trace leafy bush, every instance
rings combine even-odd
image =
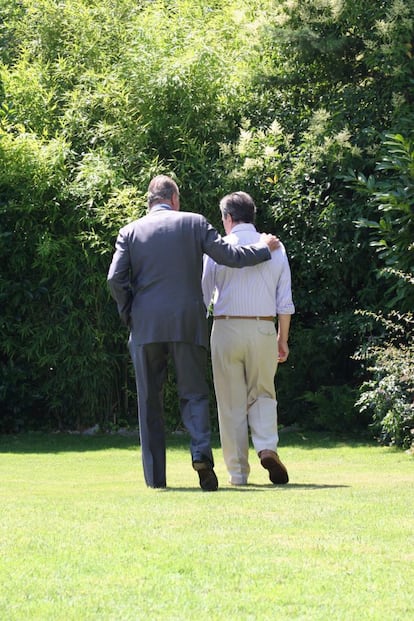
[[[398,347],[391,345],[380,348],[376,347],[370,348],[368,354],[372,364],[368,368],[372,377],[361,385],[360,396],[356,404],[361,413],[369,413],[373,421],[373,431],[381,442],[387,444],[394,444],[407,449],[414,445],[414,346],[411,341],[411,345]]]
[[[386,308],[409,312],[414,308],[414,240],[414,141],[399,134],[387,134],[383,141],[383,155],[376,168],[376,172],[367,178],[361,174],[350,177],[359,190],[368,196],[368,207],[372,214],[372,219],[362,218],[357,221],[358,227],[368,227],[371,232],[371,245],[375,248],[386,267],[380,270],[379,274],[387,285],[385,294]]]
[[[404,174],[399,164],[412,165],[399,151],[410,153],[413,78],[412,45],[413,6],[392,0],[369,4],[360,0],[300,2],[295,0],[261,2],[207,1],[66,0],[4,0],[4,18],[0,26],[0,255],[3,267],[0,282],[0,325],[2,330],[0,392],[4,428],[102,425],[135,420],[134,380],[123,331],[104,281],[119,226],[145,212],[144,192],[151,177],[161,171],[175,175],[181,187],[182,208],[200,212],[221,227],[217,200],[227,192],[239,188],[251,193],[259,206],[258,227],[277,232],[287,247],[292,267],[296,313],[292,326],[291,364],[280,369],[278,380],[282,418],[292,421],[318,415],[314,404],[302,399],[304,393],[322,396],[334,386],[332,398],[347,401],[347,387],[355,387],[357,363],[349,358],[361,341],[355,307],[378,311],[394,299],[376,277],[381,266],[394,281],[393,296],[409,307],[409,290],[396,274],[411,278],[410,270],[401,262],[389,262],[371,246],[370,228],[355,228],[353,222],[364,218],[380,223],[373,195],[343,181],[348,169],[361,171],[367,180],[374,173],[384,131],[406,137],[395,147],[390,169],[381,171],[383,202],[389,249],[396,247],[401,261],[410,248],[411,225],[404,221],[401,239],[394,223],[402,217]],[[171,380],[166,390],[167,425],[177,426],[177,397]]]
[[[356,225],[370,229],[372,244],[385,267],[378,269],[379,283],[386,283],[383,292],[383,306],[381,310],[371,315],[378,328],[375,338],[369,338],[363,355],[358,355],[367,368],[368,378],[362,385],[357,403],[361,412],[371,412],[374,431],[382,442],[390,443],[407,448],[414,442],[414,346],[413,342],[414,324],[412,310],[414,306],[414,149],[412,140],[398,134],[384,136],[382,157],[376,168],[376,173],[366,178],[362,175],[353,176],[354,184],[368,197],[367,206],[371,213],[371,218],[360,219]]]

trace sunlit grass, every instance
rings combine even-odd
[[[406,619],[413,615],[414,553],[414,462],[407,454],[369,444],[335,439],[322,434],[282,434],[280,453],[290,472],[289,486],[273,487],[252,450],[250,485],[239,489],[229,485],[218,444],[214,452],[221,489],[216,493],[202,493],[192,466],[185,436],[168,439],[168,490],[149,490],[144,485],[136,438],[26,435],[0,438],[1,526],[0,610],[2,620],[133,620],[148,619],[189,620],[346,619]]]

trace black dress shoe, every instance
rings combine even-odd
[[[193,467],[197,472],[199,476],[199,482],[200,486],[203,491],[216,491],[218,488],[218,480],[212,465],[207,462],[201,462],[195,461],[193,463]]]

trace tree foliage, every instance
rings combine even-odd
[[[384,288],[384,308],[371,315],[378,327],[373,336],[369,335],[360,351],[359,358],[362,366],[368,369],[369,375],[360,388],[360,394],[357,404],[360,412],[369,412],[373,421],[373,426],[381,440],[407,448],[414,444],[414,388],[413,384],[414,342],[414,246],[413,242],[414,226],[414,154],[412,140],[406,139],[400,134],[384,136],[384,152],[375,172],[367,178],[361,174],[349,177],[360,192],[367,197],[367,205],[372,207],[376,220],[360,219],[356,225],[367,228],[371,231],[371,244],[377,251],[385,266],[378,273],[379,284]]]
[[[0,248],[2,267],[0,281],[1,369],[0,373],[1,429],[10,430],[28,427],[81,427],[97,422],[110,425],[134,420],[133,380],[123,332],[106,288],[105,277],[118,227],[145,212],[145,190],[151,177],[158,172],[174,173],[181,187],[182,208],[202,212],[219,227],[218,198],[235,188],[250,191],[258,206],[258,227],[277,232],[286,245],[291,262],[297,313],[293,323],[290,362],[279,370],[280,419],[283,423],[313,421],[336,429],[353,419],[350,394],[366,379],[367,368],[351,356],[366,337],[365,319],[355,309],[409,311],[412,307],[412,209],[413,30],[414,6],[401,0],[367,3],[360,0],[256,0],[252,2],[164,0],[3,0],[0,30]],[[177,424],[174,390],[167,386],[168,424]],[[331,398],[337,403],[331,418],[320,410]]]

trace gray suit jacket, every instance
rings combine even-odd
[[[203,216],[194,213],[175,211],[159,205],[152,208],[147,215],[127,225],[120,230],[116,243],[116,248],[107,278],[111,294],[116,301],[121,319],[133,332],[135,343],[141,343],[181,341],[204,346],[208,345],[207,321],[201,286],[203,254],[209,255],[215,262],[232,267],[245,267],[270,259],[271,253],[265,244],[261,243],[254,246],[236,247],[227,244]]]

